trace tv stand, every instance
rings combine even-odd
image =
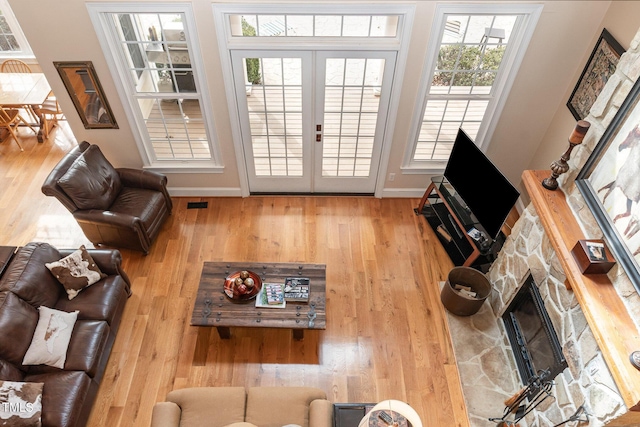
[[[505,237],[502,233],[495,239],[490,238],[468,207],[449,182],[442,175],[431,178],[431,183],[425,192],[415,212],[424,216],[432,228],[451,259],[456,266],[468,266],[486,272],[496,257],[504,242]]]

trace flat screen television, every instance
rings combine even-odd
[[[459,129],[451,154],[444,172],[444,176],[453,187],[486,232],[488,238],[495,239],[498,235],[503,224],[519,197],[519,192],[478,147],[474,142],[463,130]]]

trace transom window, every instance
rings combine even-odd
[[[8,0],[0,0],[0,57],[27,57],[32,56],[31,49],[7,1]]]
[[[481,146],[485,140],[491,127],[497,122],[499,111],[508,91],[507,87],[517,70],[516,56],[518,51],[524,49],[525,33],[533,30],[531,15],[535,10],[506,12],[503,8],[489,5],[484,11],[476,6],[459,6],[449,12],[443,7],[436,16],[438,32],[435,45],[431,47],[424,88],[414,133],[414,143],[405,158],[405,168],[436,168],[446,166],[458,129],[462,129]]]
[[[296,15],[261,14],[251,15],[244,14],[242,15],[230,15],[231,33],[233,37],[271,37],[275,36],[282,37],[396,37],[398,26],[399,15],[308,15],[304,14]],[[241,26],[235,25],[241,21]]]

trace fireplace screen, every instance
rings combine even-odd
[[[537,376],[543,381],[551,381],[568,366],[562,351],[558,338],[551,322],[543,301],[532,275],[529,272],[522,286],[505,311],[502,317],[514,354],[517,366],[524,384],[529,384],[532,379]]]

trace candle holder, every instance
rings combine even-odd
[[[640,351],[635,351],[631,353],[630,357],[630,361],[635,368],[639,370],[640,370]]]
[[[557,178],[562,174],[567,172],[569,169],[568,161],[572,151],[577,145],[581,144],[590,126],[589,122],[583,120],[579,120],[576,125],[575,128],[569,138],[569,147],[561,157],[559,160],[553,162],[550,166],[551,172],[551,176],[542,180],[543,187],[550,190],[556,190],[558,186]]]
[[[569,169],[568,161],[570,158],[570,154],[574,147],[578,145],[574,143],[570,143],[569,147],[561,157],[559,160],[553,162],[550,166],[551,172],[552,172],[550,177],[544,179],[542,182],[542,186],[550,190],[555,190],[558,188],[558,184],[557,179],[561,174],[566,173]]]

